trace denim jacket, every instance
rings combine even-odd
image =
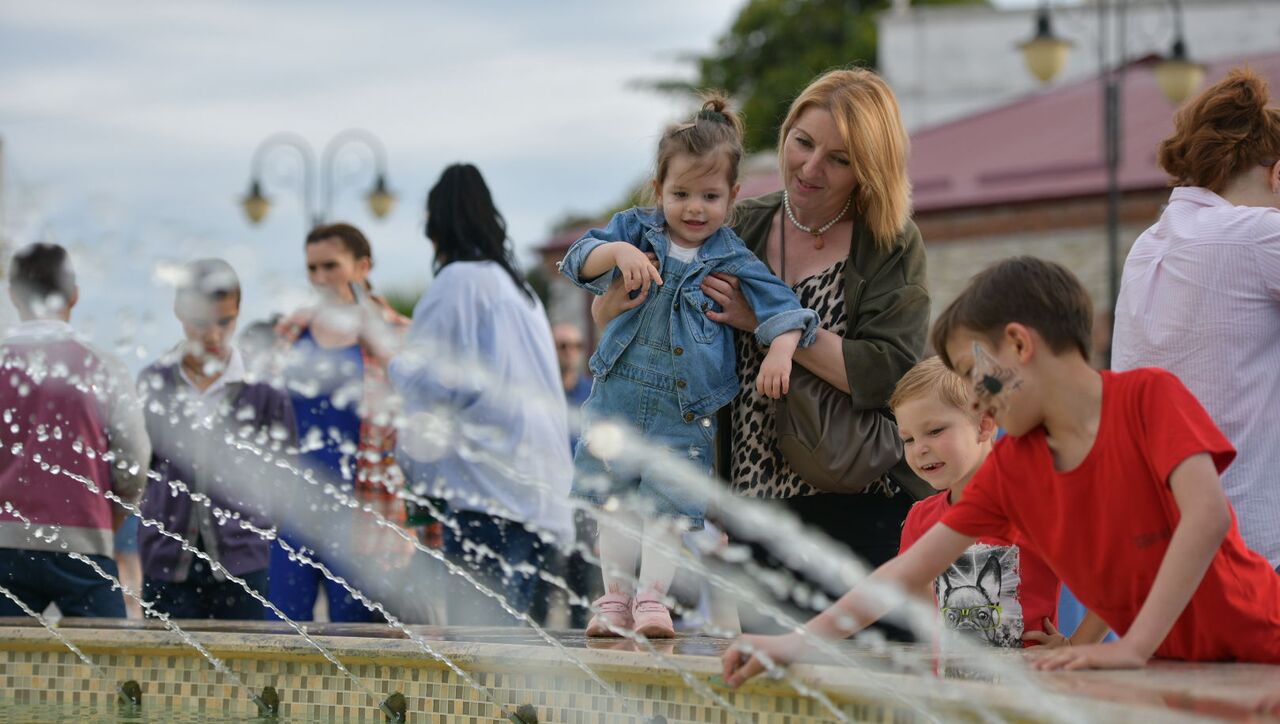
[[[800,348],[814,343],[819,318],[814,311],[803,308],[793,290],[771,273],[730,228],[721,227],[704,242],[679,284],[679,294],[671,314],[672,363],[688,386],[678,390],[682,409],[697,416],[708,415],[729,402],[739,391],[732,329],[706,317],[706,311],[722,309],[701,291],[700,285],[707,275],[718,271],[738,277],[743,292],[761,322],[754,333],[761,344],[768,345],[782,332],[802,330]],[[670,243],[665,232],[665,219],[660,209],[633,208],[615,215],[603,230],[591,230],[571,246],[560,264],[561,273],[574,283],[598,295],[605,293],[617,268],[587,281],[579,274],[590,252],[606,242],[625,241],[657,256],[660,269],[665,263]],[[646,303],[622,313],[609,324],[588,365],[596,378],[605,378],[639,330],[642,309],[655,300],[652,295]]]

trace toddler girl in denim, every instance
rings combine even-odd
[[[605,229],[590,231],[570,248],[561,264],[561,272],[579,286],[601,295],[617,275],[633,293],[654,284],[645,302],[619,315],[608,326],[589,364],[595,381],[583,409],[583,434],[575,452],[574,495],[602,505],[611,500],[624,502],[614,524],[600,525],[600,550],[607,594],[592,604],[596,613],[587,628],[588,635],[614,635],[631,628],[649,637],[674,635],[664,596],[676,569],[674,561],[661,550],[677,539],[674,522],[702,527],[706,498],[664,471],[662,455],[651,464],[605,459],[596,435],[606,421],[640,433],[645,441],[680,455],[708,475],[712,470],[716,411],[732,400],[738,389],[732,330],[707,318],[706,311],[719,308],[698,288],[708,273],[734,274],[761,323],[754,333],[770,349],[756,382],[762,393],[775,398],[787,392],[793,351],[815,340],[817,313],[802,307],[794,292],[771,272],[724,223],[738,191],[737,174],[742,153],[740,120],[725,108],[724,100],[713,96],[691,122],[669,128],[660,142],[653,188],[660,207],[620,212]],[[641,547],[619,529],[644,530]],[[639,592],[633,586],[639,562]],[[645,254],[655,254],[656,266]]]

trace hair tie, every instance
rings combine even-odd
[[[717,110],[709,108],[704,108],[698,112],[695,118],[699,120],[706,120],[731,125],[727,116],[723,113]]]

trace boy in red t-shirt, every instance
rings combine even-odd
[[[1106,632],[1106,624],[1091,613],[1069,640],[1056,630],[1057,604],[1060,588],[1058,577],[1033,551],[1005,536],[983,535],[922,592],[923,598],[932,598],[940,608],[946,629],[968,635],[988,645],[1010,648],[1039,644],[1049,647],[1099,641]],[[904,446],[905,459],[915,473],[942,493],[919,501],[911,509],[902,528],[900,551],[905,552],[961,499],[968,484],[990,453],[996,427],[992,417],[973,410],[965,381],[932,356],[909,370],[898,383],[890,401]]]
[[[978,410],[991,413],[1008,433],[973,479],[963,498],[907,552],[876,569],[871,578],[916,592],[943,571],[981,535],[1019,536],[1037,551],[1086,606],[1121,636],[1118,641],[1060,648],[1044,652],[1035,663],[1040,668],[1135,668],[1154,657],[1199,661],[1280,662],[1280,579],[1266,561],[1244,545],[1218,476],[1235,452],[1197,401],[1172,374],[1151,368],[1120,373],[1098,372],[1089,365],[1093,309],[1087,293],[1067,268],[1027,256],[1001,261],[977,275],[936,321],[930,340],[946,365],[971,381]],[[748,648],[785,663],[806,653],[805,637],[798,633],[775,637],[745,637],[747,645],[732,647],[723,657],[725,680],[735,687],[764,668]],[[810,634],[843,639],[884,614],[886,603],[858,587],[806,625]]]

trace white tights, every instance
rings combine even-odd
[[[618,513],[610,516],[617,521],[601,519],[599,527],[599,550],[606,593],[622,593],[633,597],[637,592],[635,582],[638,563],[639,592],[650,591],[665,595],[670,588],[677,566],[676,558],[659,548],[660,544],[667,548],[678,547],[680,539],[675,526],[668,521],[643,518],[633,513]],[[630,534],[622,532],[623,528],[631,530],[643,529],[642,543],[636,542]]]

